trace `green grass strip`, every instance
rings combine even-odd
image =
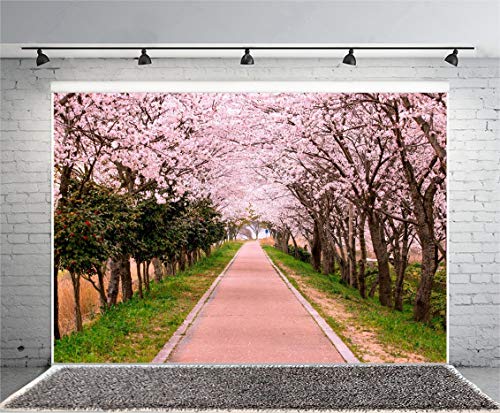
[[[116,305],[94,321],[85,326],[82,332],[75,332],[55,342],[54,351],[54,361],[58,363],[146,363],[152,360],[176,330],[212,283],[233,257],[241,246],[241,242],[227,242],[207,257],[202,258],[190,268],[174,276],[167,277],[159,283],[151,282],[151,292],[145,294],[144,299],[140,299],[137,295],[127,302]]]
[[[324,275],[314,270],[310,264],[301,261],[270,246],[262,246],[273,261],[287,277],[292,284],[297,288],[325,319],[332,328],[345,342],[358,357],[363,361],[363,356],[346,335],[346,326],[326,314],[320,306],[313,302],[290,275],[292,273],[297,275],[311,287],[326,294],[330,298],[337,300],[347,309],[352,317],[350,321],[363,330],[374,332],[377,336],[378,341],[392,350],[391,354],[395,357],[402,356],[397,350],[414,353],[424,357],[427,362],[446,362],[446,331],[412,320],[412,306],[405,305],[403,313],[381,306],[376,298],[362,298],[357,290],[340,282],[340,277],[334,274]]]

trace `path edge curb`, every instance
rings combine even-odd
[[[222,271],[213,282],[197,303],[189,313],[183,322],[169,339],[151,362],[151,364],[160,364],[165,362],[185,334],[187,330],[193,322],[223,277],[227,272],[240,252],[241,245],[233,257]]]
[[[267,258],[272,266],[305,309],[311,316],[345,361],[350,364],[356,364],[361,363],[360,361],[342,340],[333,330],[320,314],[316,311],[303,295],[296,289],[278,267],[272,260],[266,251],[262,248]]]

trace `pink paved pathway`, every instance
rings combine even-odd
[[[186,363],[332,363],[345,362],[339,353],[303,306],[296,298],[271,265],[258,242],[250,242],[243,245],[232,265],[222,279],[184,336],[170,355],[167,362]]]

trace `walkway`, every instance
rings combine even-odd
[[[342,357],[314,320],[275,271],[258,242],[250,242],[243,245],[233,263],[211,295],[186,333],[170,355],[167,362],[186,363],[331,363],[344,362]]]

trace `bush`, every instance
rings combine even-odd
[[[310,263],[311,254],[305,249],[301,247],[297,247],[297,250],[293,245],[289,245],[288,248],[288,254],[297,258],[301,261],[308,263]]]

